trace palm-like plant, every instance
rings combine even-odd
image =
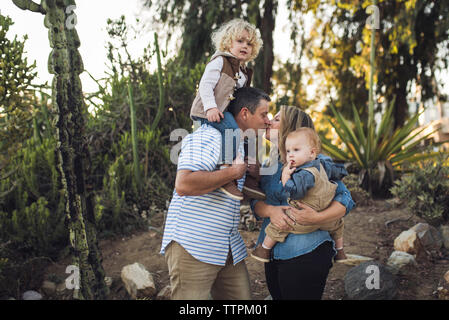
[[[416,124],[421,113],[418,113],[406,121],[403,127],[393,129],[394,126],[392,114],[395,103],[391,103],[381,120],[380,124],[377,128],[373,116],[369,121],[364,128],[356,109],[353,105],[354,118],[354,122],[347,121],[332,105],[331,108],[335,121],[328,120],[338,136],[347,148],[345,150],[338,147],[330,140],[322,136],[322,147],[329,155],[338,160],[353,162],[360,170],[360,181],[365,180],[367,189],[371,192],[372,183],[375,169],[379,171],[378,184],[382,184],[387,170],[392,178],[394,169],[399,167],[404,161],[413,162],[427,158],[436,156],[438,152],[424,153],[420,144],[434,132],[423,134],[425,127],[416,129]]]

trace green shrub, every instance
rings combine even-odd
[[[0,241],[12,241],[18,249],[30,252],[34,255],[41,255],[53,258],[57,257],[59,250],[68,244],[68,232],[65,227],[65,200],[59,184],[59,174],[56,169],[55,156],[55,151],[56,144],[54,139],[44,139],[41,144],[34,143],[33,139],[29,139],[8,166],[6,171],[12,170],[14,172],[8,177],[0,181],[0,194],[4,195],[0,198]]]
[[[440,156],[438,160],[434,162],[430,161],[424,161],[412,166],[410,172],[403,175],[401,179],[394,182],[395,186],[390,189],[392,194],[405,202],[411,211],[431,224],[438,225],[449,221],[449,167],[445,164],[447,157]]]

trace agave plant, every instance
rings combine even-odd
[[[421,143],[431,135],[435,131],[423,134],[427,127],[415,128],[421,113],[417,113],[405,122],[404,126],[394,129],[393,123],[394,119],[392,115],[394,104],[392,102],[383,115],[380,123],[377,127],[373,117],[369,116],[367,125],[363,126],[358,112],[353,105],[354,118],[354,122],[351,122],[346,119],[336,110],[334,106],[330,106],[335,120],[328,120],[338,136],[347,148],[345,150],[338,147],[330,140],[322,136],[322,146],[325,151],[335,159],[353,163],[360,171],[359,182],[365,181],[364,185],[368,191],[372,192],[372,186],[374,171],[378,171],[378,179],[379,187],[383,183],[385,175],[388,172],[393,179],[395,169],[398,169],[403,162],[415,162],[424,159],[437,156],[437,152],[424,153]]]

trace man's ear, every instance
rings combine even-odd
[[[247,120],[249,112],[249,109],[246,107],[242,107],[241,112],[242,118],[245,120]]]

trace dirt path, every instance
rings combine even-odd
[[[393,208],[385,201],[374,201],[371,206],[355,208],[345,219],[345,252],[362,255],[371,257],[380,262],[385,264],[393,249],[394,239],[403,231],[422,221],[415,217],[408,219],[410,215],[407,211]],[[137,262],[143,264],[154,276],[159,291],[169,283],[168,269],[163,256],[159,254],[162,234],[152,230],[125,238],[101,241],[100,245],[103,255],[103,265],[107,275],[114,279],[111,289],[111,299],[130,299],[120,281],[120,273],[123,266]],[[449,268],[449,257],[431,262],[429,261],[420,263],[414,275],[400,277],[400,281],[398,299],[436,299],[435,291],[442,276]],[[351,267],[335,263],[329,274],[323,298],[336,300],[345,298],[343,277]],[[263,265],[248,258],[246,261],[250,275],[251,285],[254,299],[261,300],[269,295],[266,285]],[[64,278],[65,267],[69,264],[68,261],[62,261],[48,269],[47,274],[57,274],[60,278]],[[257,239],[258,232],[241,231],[246,244],[249,245]],[[151,226],[160,228],[163,224],[163,216],[161,214],[152,218]],[[384,223],[393,219],[404,219],[391,223],[387,228]]]

